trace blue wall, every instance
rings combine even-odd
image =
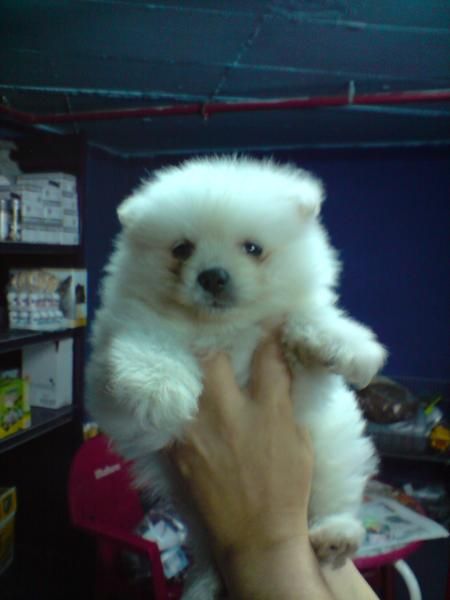
[[[341,289],[343,306],[353,315],[374,328],[391,353],[386,373],[405,380],[415,379],[429,387],[430,391],[450,381],[449,364],[449,332],[450,280],[448,273],[450,238],[450,150],[426,149],[319,151],[306,154],[290,152],[277,153],[277,158],[296,162],[318,174],[326,184],[328,195],[323,212],[324,221],[344,263]],[[117,228],[115,208],[122,197],[136,185],[147,170],[172,162],[178,162],[177,157],[141,162],[116,160],[97,154],[91,157],[88,182],[87,249],[92,292],[111,245],[111,239]]]
[[[116,208],[119,203],[130,191],[129,169],[126,161],[112,156],[99,150],[90,148],[88,154],[86,180],[85,235],[86,266],[88,273],[88,321],[92,322],[98,302],[98,288],[104,266],[112,249],[112,242],[119,229],[119,225],[116,215]]]

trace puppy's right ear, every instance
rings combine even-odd
[[[133,215],[135,211],[133,210],[134,196],[132,196],[127,198],[119,205],[117,209],[117,213],[119,220],[123,228],[129,227],[133,220]]]
[[[148,208],[149,203],[149,198],[144,195],[141,191],[137,191],[123,201],[117,208],[117,214],[120,222],[123,228],[128,229],[139,223],[142,219],[142,215],[145,214],[145,209]]]

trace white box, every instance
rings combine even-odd
[[[76,190],[71,191],[62,189],[62,201],[64,208],[70,209],[74,209],[78,212],[78,198]]]
[[[21,200],[21,206],[22,218],[43,218],[43,205],[42,190],[41,186],[28,183],[29,184],[20,184],[12,187],[12,192],[18,194]]]
[[[76,176],[65,173],[59,172],[38,172],[36,173],[22,174],[18,176],[17,180],[20,181],[50,181],[58,184],[63,191],[76,191]]]
[[[64,339],[25,347],[22,352],[22,376],[29,378],[30,383],[29,390],[29,402],[31,406],[50,408],[55,409],[72,404],[73,360],[73,339]]]
[[[45,239],[44,223],[44,219],[38,219],[30,218],[22,222],[22,232],[21,241],[29,243],[44,243]]]
[[[36,234],[36,223],[33,223],[32,233],[29,227],[25,227],[26,231],[24,241],[34,241],[42,243],[57,244],[78,245],[80,240],[78,217],[78,200],[75,176],[64,173],[45,172],[41,173],[21,174],[17,179],[18,186],[25,187],[33,187],[40,190],[40,200],[42,208],[38,214],[29,214],[30,217],[41,217],[45,220],[41,231]],[[69,224],[65,222],[64,215],[75,217]],[[23,214],[30,213],[30,208],[23,206]]]

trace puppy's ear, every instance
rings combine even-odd
[[[322,203],[325,198],[325,190],[321,181],[305,171],[300,171],[298,181],[295,199],[298,205],[302,219],[307,219],[314,218],[319,215]]]
[[[144,204],[148,204],[142,193],[137,192],[125,199],[117,208],[117,214],[120,222],[123,228],[130,228],[142,218]]]
[[[130,223],[131,218],[130,215],[131,210],[130,205],[132,202],[133,197],[130,197],[123,200],[117,209],[117,213],[119,221],[123,227],[127,227]]]

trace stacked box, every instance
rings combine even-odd
[[[25,242],[42,243],[55,243],[46,239],[44,213],[44,206],[41,186],[31,183],[21,183],[11,187],[11,201],[16,200],[20,201],[21,213],[21,241]]]
[[[87,274],[85,269],[61,269],[48,268],[35,270],[23,269],[11,269],[10,274],[10,280],[7,292],[9,323],[10,329],[53,330],[85,326],[87,321]]]
[[[62,193],[63,223],[61,244],[74,245],[79,244],[79,231],[80,229],[79,224],[78,205],[76,191],[64,190],[63,188]]]
[[[0,380],[0,439],[16,433],[21,430],[29,428],[31,424],[31,418],[28,394],[29,388],[27,380],[18,378],[6,378]]]
[[[73,352],[73,339],[63,339],[58,341],[32,345],[25,347],[22,352],[22,374],[30,382],[29,395],[29,402],[31,406],[43,407],[52,409],[56,409],[72,404]]]
[[[11,211],[10,206],[10,202],[11,188],[10,184],[6,183],[5,181],[1,181],[0,184],[0,242],[9,240],[9,232]]]
[[[11,203],[15,200],[20,201],[21,223],[21,235],[20,240],[24,242],[72,245],[78,245],[80,240],[79,231],[79,220],[78,201],[75,176],[63,173],[33,173],[19,175],[10,190]],[[10,234],[9,241],[16,241],[15,237]]]
[[[16,490],[13,486],[8,488],[0,488],[0,575],[4,572],[13,561],[14,551],[14,521],[17,508]]]
[[[50,173],[37,173],[22,175],[17,178],[18,181],[32,181],[45,188],[47,193],[46,212],[45,216],[50,226],[55,226],[58,233],[58,243],[66,245],[76,245],[80,242],[79,235],[79,224],[78,201],[75,176],[63,173],[54,172]]]

